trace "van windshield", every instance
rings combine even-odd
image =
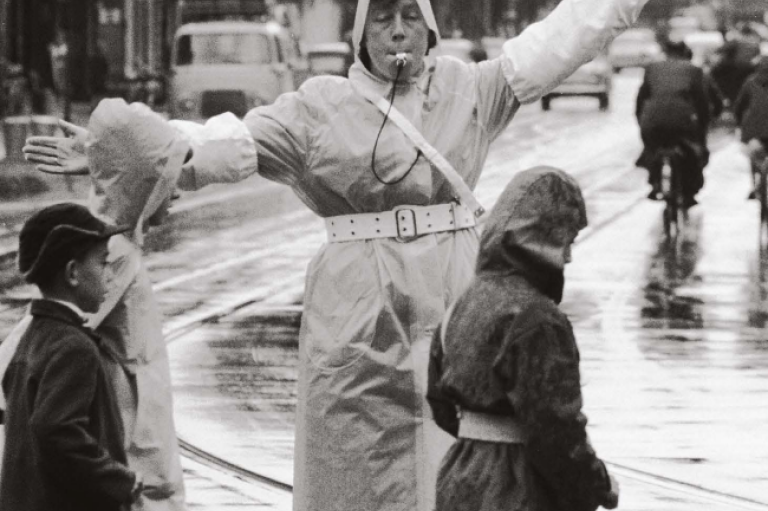
[[[262,64],[270,62],[269,40],[265,34],[247,34],[225,33],[223,34],[191,34],[179,36],[177,43],[176,64],[180,66],[195,64]]]

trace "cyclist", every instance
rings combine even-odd
[[[718,53],[718,59],[711,69],[711,75],[725,98],[729,109],[733,109],[738,94],[746,79],[753,72],[754,68],[753,63],[738,58],[739,54],[739,43],[735,41],[730,41],[723,46]]]
[[[741,130],[741,141],[747,145],[747,149],[752,165],[753,183],[757,183],[758,163],[764,159],[768,150],[768,57],[764,57],[759,62],[754,72],[745,82],[741,89],[734,106],[734,115]],[[756,195],[754,189],[750,194],[749,199],[754,199]]]
[[[710,103],[712,84],[702,70],[690,62],[692,54],[689,48],[682,42],[667,42],[665,50],[667,59],[647,66],[644,79],[637,98],[636,114],[640,127],[644,149],[636,165],[647,168],[652,191],[647,197],[656,200],[661,198],[660,184],[662,163],[658,157],[659,149],[672,144],[680,149],[680,158],[683,181],[684,207],[688,208],[696,204],[695,196],[704,184],[703,169],[708,162],[709,154],[706,143],[707,129],[713,114],[717,114],[722,105]]]

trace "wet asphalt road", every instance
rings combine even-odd
[[[612,111],[602,114],[591,100],[565,99],[553,102],[553,110],[545,114],[535,105],[524,107],[510,128],[494,146],[476,195],[488,209],[513,173],[536,164],[558,165],[576,176],[586,195],[591,225],[579,239],[567,274],[563,307],[573,322],[582,355],[582,382],[590,434],[599,455],[621,469],[640,470],[768,504],[768,447],[763,430],[768,421],[768,337],[765,330],[768,259],[759,251],[757,206],[744,200],[749,187],[747,165],[732,134],[720,128],[711,136],[712,161],[706,172],[707,183],[678,243],[665,243],[661,227],[661,205],[642,199],[647,192],[644,173],[632,165],[641,148],[632,105],[639,82],[636,75],[626,74],[616,78]],[[304,210],[287,189],[254,179],[254,194],[230,199],[224,207],[208,207],[182,215],[150,237],[147,258],[173,341],[170,345],[179,436],[250,469],[289,483],[292,478],[293,412],[295,408],[296,342],[305,267],[324,239],[321,222]],[[623,510],[736,509],[710,499],[707,494],[685,493],[621,475]],[[254,304],[202,328],[184,329],[199,314],[246,300]],[[23,286],[6,293],[21,300],[31,292]],[[0,333],[5,334],[13,317],[6,315]]]

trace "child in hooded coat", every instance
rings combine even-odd
[[[569,320],[558,308],[564,287],[563,266],[570,261],[571,243],[587,222],[583,198],[575,180],[560,170],[541,167],[519,173],[503,192],[486,225],[482,235],[475,276],[470,285],[449,310],[441,330],[436,331],[431,348],[427,397],[439,426],[458,439],[446,454],[437,479],[437,511],[496,511],[501,509],[535,511],[592,511],[601,505],[610,509],[617,505],[618,489],[590,445],[585,428],[587,420],[583,413],[579,371],[579,354]]]

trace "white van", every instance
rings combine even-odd
[[[302,55],[298,43],[285,28],[276,23],[264,23],[244,21],[214,21],[209,22],[184,24],[176,32],[172,54],[169,100],[170,113],[173,118],[198,120],[208,118],[223,112],[230,111],[241,118],[251,108],[272,103],[281,93],[294,90],[308,77],[309,70],[306,60]]]

